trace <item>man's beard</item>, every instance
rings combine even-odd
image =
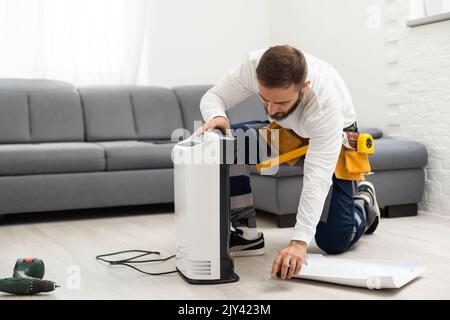
[[[289,115],[295,111],[299,105],[302,97],[302,94],[299,98],[287,112],[278,112],[271,116],[268,112],[266,107],[264,107],[264,109],[266,113],[270,118],[274,120],[279,121],[286,119]]]

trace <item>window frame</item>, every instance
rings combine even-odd
[[[406,23],[408,27],[414,27],[450,20],[450,8],[448,9],[449,11],[431,15],[426,15],[426,2],[434,0],[409,0],[410,13],[410,17]]]

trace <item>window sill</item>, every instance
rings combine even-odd
[[[414,27],[443,21],[448,20],[450,20],[450,12],[446,12],[441,14],[429,16],[413,19],[411,19],[407,21],[407,26],[410,27]]]

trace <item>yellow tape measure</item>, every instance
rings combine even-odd
[[[258,171],[264,170],[281,164],[296,158],[304,156],[307,152],[308,148],[308,144],[299,148],[293,150],[271,159],[266,160],[255,165]],[[369,134],[360,134],[357,140],[357,152],[361,153],[374,154],[374,146],[373,137]]]
[[[360,153],[373,154],[374,152],[374,141],[373,137],[369,134],[360,134],[357,140],[357,152]]]
[[[266,160],[260,163],[256,164],[256,167],[258,171],[271,168],[272,167],[302,156],[305,155],[308,149],[308,145],[306,145],[299,148],[298,148],[274,158]]]

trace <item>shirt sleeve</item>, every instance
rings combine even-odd
[[[238,66],[232,70],[212,88],[205,93],[200,102],[200,110],[205,121],[209,121],[215,117],[220,116],[227,118],[226,111],[230,109],[250,96],[256,93],[253,88],[253,83],[256,77],[256,71],[247,55],[246,59]]]
[[[304,241],[309,245],[315,234],[316,228],[321,216],[325,200],[329,191],[342,144],[342,134],[344,119],[341,111],[342,103],[338,95],[333,94],[326,102],[327,106],[320,112],[313,112],[310,116],[305,119],[305,126],[309,127],[311,133],[308,150],[305,158],[304,167],[303,186],[300,198],[295,226],[293,230],[293,234],[292,239]]]

